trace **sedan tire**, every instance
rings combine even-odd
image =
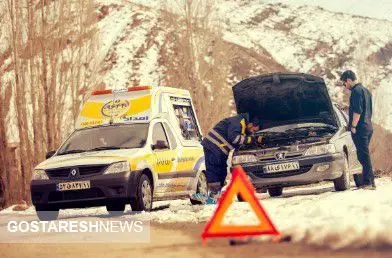
[[[360,187],[363,186],[363,175],[362,173],[360,174],[354,174],[353,176],[356,187]]]
[[[334,185],[335,191],[344,191],[350,189],[350,174],[348,164],[348,158],[346,153],[345,155],[344,162],[344,166],[342,176],[338,178],[333,181]]]
[[[281,196],[283,192],[283,188],[281,187],[278,187],[274,188],[270,188],[269,187],[268,192],[271,197],[276,197]]]

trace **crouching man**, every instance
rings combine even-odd
[[[249,114],[240,114],[236,116],[224,119],[217,124],[205,137],[202,142],[204,152],[206,168],[206,174],[209,192],[208,196],[201,194],[194,194],[190,197],[205,204],[215,204],[223,186],[227,175],[227,162],[228,156],[231,150],[237,149],[242,145],[261,143],[262,139],[262,136],[257,137],[253,136],[254,133],[260,130],[259,120],[255,119],[249,121]]]

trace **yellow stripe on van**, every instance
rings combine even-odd
[[[128,110],[125,114],[125,116],[129,117],[139,113],[147,110],[151,108],[151,95],[147,95],[139,98],[133,99],[130,100],[130,106]]]
[[[99,119],[104,118],[102,113],[101,110],[104,105],[104,103],[102,102],[86,102],[83,106],[83,108],[80,114],[82,117],[86,117],[94,119]]]

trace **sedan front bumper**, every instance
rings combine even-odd
[[[344,165],[344,154],[337,153],[333,154],[314,156],[304,157],[293,159],[288,159],[283,161],[267,162],[258,162],[242,164],[241,165],[248,175],[256,188],[259,189],[267,188],[273,186],[277,186],[281,187],[301,185],[314,183],[329,180],[333,180],[342,176]],[[299,161],[300,168],[297,170],[281,172],[267,173],[264,172],[264,166],[274,164],[289,162],[295,162]]]

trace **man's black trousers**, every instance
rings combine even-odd
[[[373,131],[357,131],[354,135],[352,132],[352,138],[357,150],[357,157],[363,168],[363,184],[366,185],[375,185],[374,182],[374,175],[370,156],[369,149],[369,145],[371,138],[373,134]]]

